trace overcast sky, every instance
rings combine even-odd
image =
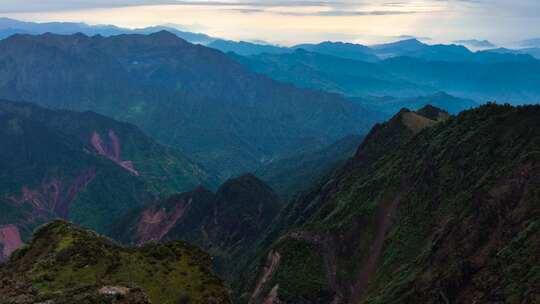
[[[218,0],[214,1],[136,0],[0,0],[0,16],[9,17],[30,21],[81,21],[93,24],[112,24],[130,28],[161,24],[176,24],[183,28],[229,39],[264,40],[275,43],[286,44],[327,40],[340,40],[365,43],[372,43],[392,40],[406,36],[416,36],[436,42],[447,42],[470,39],[487,39],[499,44],[509,45],[518,40],[540,37],[540,0],[346,0],[328,1],[306,0]]]

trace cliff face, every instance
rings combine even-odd
[[[150,244],[135,249],[122,247],[92,232],[62,221],[55,221],[38,229],[28,245],[16,252],[6,264],[0,266],[0,273],[2,277],[0,284],[0,303],[72,303],[81,301],[83,303],[121,303],[139,304],[154,303],[230,303],[228,292],[222,281],[212,274],[210,268],[211,260],[209,256],[198,248],[182,242],[174,242],[160,245]]]
[[[455,117],[436,114],[431,108],[415,112],[403,110],[387,123],[375,127],[360,147],[355,157],[314,190],[288,205],[259,244],[261,264],[256,277],[244,276],[245,282],[252,282],[243,299],[252,303],[475,303],[494,301],[524,303],[533,303],[540,298],[540,272],[536,265],[539,258],[540,172],[540,106],[518,107],[487,105],[475,110],[467,111]],[[437,123],[435,117],[444,119]]]

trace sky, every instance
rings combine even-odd
[[[161,24],[173,24],[180,29],[205,33],[215,37],[237,40],[263,40],[274,44],[290,45],[303,42],[336,41],[345,41],[369,44],[389,41],[413,36],[425,41],[446,43],[471,39],[488,40],[499,45],[510,46],[517,41],[540,37],[540,0],[338,0],[334,1],[314,0],[177,0],[0,0],[0,16],[35,22],[58,21],[72,21],[93,24],[111,24],[123,27],[136,28]]]

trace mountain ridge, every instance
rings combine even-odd
[[[229,295],[222,281],[210,271],[211,258],[198,248],[183,242],[172,242],[165,244],[150,244],[137,248],[122,247],[112,241],[93,232],[63,221],[53,221],[37,229],[28,245],[17,251],[6,264],[0,266],[0,272],[3,278],[0,290],[3,296],[0,303],[36,303],[40,302],[71,303],[78,301],[85,303],[130,303],[135,304],[188,302],[193,303],[230,303]]]
[[[110,224],[128,208],[153,202],[160,197],[187,190],[202,184],[213,189],[218,180],[177,151],[158,144],[132,125],[115,121],[104,116],[90,112],[82,113],[44,109],[32,104],[0,100],[0,137],[3,143],[0,153],[0,166],[2,170],[0,182],[3,186],[0,201],[3,211],[0,215],[3,236],[0,240],[0,247],[5,246],[1,259],[5,258],[25,241],[35,227],[55,218],[69,219],[103,233],[109,233]]]
[[[538,192],[534,187],[540,180],[540,169],[537,156],[539,132],[534,131],[520,138],[521,130],[537,130],[540,106],[514,106],[489,104],[462,113],[425,126],[420,131],[407,125],[404,119],[413,112],[404,109],[386,123],[376,125],[359,148],[355,157],[309,193],[289,204],[280,214],[266,235],[258,244],[259,260],[246,268],[244,279],[240,279],[238,286],[244,292],[249,292],[245,302],[254,303],[275,302],[294,303],[374,303],[407,302],[416,303],[510,301],[533,303],[540,291],[536,286],[539,278],[537,269],[530,267],[538,257]],[[419,111],[422,115],[441,117],[441,112],[429,107]],[[251,266],[258,270],[255,278],[250,278]]]
[[[234,175],[250,171],[266,161],[294,151],[301,144],[324,145],[352,132],[363,133],[378,119],[377,115],[368,111],[338,95],[312,90],[298,89],[291,85],[277,82],[249,71],[219,51],[202,46],[190,44],[171,34],[161,32],[149,35],[123,35],[111,37],[64,36],[49,34],[42,36],[19,35],[0,41],[0,65],[4,66],[0,76],[0,97],[31,100],[43,106],[81,111],[92,110],[119,120],[133,123],[162,143],[176,148],[214,172],[220,172],[222,180]],[[27,78],[26,74],[43,77],[52,69],[60,71],[41,81]],[[213,122],[201,128],[200,121]],[[265,124],[254,124],[263,120]]]

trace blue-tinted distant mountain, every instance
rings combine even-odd
[[[323,42],[318,44],[302,44],[292,47],[295,49],[303,49],[308,51],[342,58],[355,60],[369,62],[376,62],[380,59],[375,55],[373,50],[366,46],[358,44],[347,43],[339,42]]]
[[[440,54],[444,54],[453,59],[439,60],[416,58],[403,56],[392,58],[376,63],[363,62],[299,50],[289,54],[264,54],[245,57],[231,55],[238,61],[255,72],[264,74],[276,80],[292,83],[300,87],[318,89],[342,94],[350,97],[375,96],[391,96],[403,98],[431,95],[443,91],[459,97],[472,99],[479,102],[494,100],[513,103],[536,102],[540,101],[540,62],[529,55],[517,54],[501,54],[493,52],[471,52],[466,50],[460,58],[459,52],[454,53],[444,50],[445,46],[433,46],[423,54],[434,53],[442,47]]]
[[[89,35],[95,35],[99,34],[105,36],[116,35],[124,33],[129,30],[110,25],[100,25],[92,26],[84,23],[66,22],[51,22],[43,23],[27,22],[6,18],[0,18],[0,38],[5,38],[13,34],[19,33],[40,34],[48,32],[60,34],[71,34],[80,32]]]
[[[149,34],[156,33],[162,31],[167,31],[191,43],[197,44],[201,44],[205,45],[215,40],[216,39],[205,34],[182,31],[169,26],[150,26],[152,27],[141,28],[139,29],[129,30],[125,33],[130,34]]]
[[[226,53],[231,52],[244,56],[247,56],[265,53],[272,54],[277,54],[288,53],[292,51],[291,49],[284,47],[277,46],[268,44],[264,44],[254,43],[242,41],[235,41],[218,39],[209,43],[208,47],[214,48]]]
[[[500,54],[485,52],[480,52],[477,58],[488,58],[484,60],[472,61],[430,61],[418,58],[404,57],[391,58],[382,62],[382,66],[395,76],[418,85],[428,85],[436,88],[440,91],[444,91],[452,95],[471,99],[482,102],[490,101],[507,102],[515,104],[540,102],[540,61],[527,55]]]
[[[487,40],[480,40],[472,39],[470,40],[460,40],[454,41],[454,43],[459,44],[476,49],[485,49],[494,48],[497,46]]]
[[[532,48],[540,47],[540,38],[535,38],[526,40],[520,42],[521,47]]]
[[[47,107],[77,110],[92,110],[125,121],[134,123],[163,143],[178,148],[189,157],[225,178],[237,174],[251,171],[269,160],[288,155],[308,146],[314,147],[327,145],[349,134],[363,134],[378,120],[377,116],[339,95],[304,89],[277,82],[248,70],[221,52],[204,46],[191,44],[170,33],[164,31],[148,35],[123,35],[108,37],[98,36],[90,37],[80,34],[67,36],[51,34],[37,36],[15,35],[0,41],[0,96],[16,100],[30,100]]]
[[[433,95],[413,97],[414,98],[399,98],[387,96],[383,97],[367,97],[355,98],[354,100],[367,108],[384,113],[390,116],[394,115],[404,108],[410,109],[415,111],[421,109],[427,105],[431,105],[444,110],[452,114],[456,114],[469,109],[479,106],[479,104],[472,100],[452,96],[443,92],[440,92]]]
[[[187,32],[178,30],[170,26],[155,26],[137,29],[130,29],[122,28],[111,25],[89,25],[85,23],[63,22],[54,22],[40,23],[20,21],[8,18],[0,18],[0,39],[6,38],[14,34],[32,34],[37,35],[47,33],[51,33],[67,35],[71,34],[80,33],[90,36],[98,35],[105,36],[110,36],[124,34],[149,34],[158,32],[164,30],[168,31],[183,39],[193,43],[206,44],[216,39],[203,34]]]
[[[263,54],[244,57],[231,54],[235,59],[253,71],[264,74],[276,80],[292,83],[298,87],[317,89],[342,94],[348,96],[381,95],[414,96],[433,93],[437,91],[427,86],[420,86],[400,79],[376,63],[370,63],[315,53],[299,49],[293,53],[287,54]]]
[[[536,59],[540,59],[540,48],[533,48],[517,49],[497,48],[498,49],[494,49],[486,50],[486,52],[498,53],[503,54],[515,54],[519,55],[519,54],[523,55],[523,54],[532,56],[536,58]]]
[[[409,57],[423,59],[429,61],[467,62],[469,61],[478,62],[496,62],[519,61],[526,61],[532,59],[525,56],[510,56],[481,52],[473,52],[463,45],[449,44],[439,44],[431,45],[425,44],[416,39],[409,39],[388,44],[376,45],[372,47],[376,54],[381,58]]]
[[[408,54],[417,52],[429,47],[429,46],[414,38],[408,39],[390,43],[375,45],[371,47],[375,52],[375,54],[381,58],[385,58],[401,56]]]

